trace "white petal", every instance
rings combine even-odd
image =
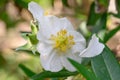
[[[92,38],[89,43],[87,48],[81,52],[79,56],[82,57],[93,57],[100,54],[103,50],[105,46],[101,43],[100,43],[98,38],[97,38],[95,34],[92,36]]]
[[[78,43],[74,43],[76,44],[72,47],[71,52],[74,53],[79,53],[85,49],[85,45],[84,45],[80,42],[76,42]]]
[[[39,42],[37,46],[37,48],[38,52],[42,55],[48,55],[52,52],[53,48],[52,46],[44,43]]]
[[[77,70],[73,67],[73,65],[66,59],[68,58],[72,59],[80,63],[81,63],[81,57],[80,59],[79,54],[74,54],[68,53],[67,55],[61,56],[61,60],[62,64],[65,68],[66,69],[69,71],[73,72]]]
[[[28,4],[28,9],[32,14],[34,18],[38,20],[42,18],[40,17],[43,16],[44,11],[43,10],[38,4],[32,1]]]
[[[60,19],[54,16],[45,16],[43,20],[42,21],[41,20],[39,24],[40,28],[40,32],[42,32],[44,37],[45,36],[48,38],[50,38],[51,34],[55,34],[61,29],[63,28],[59,27],[62,25],[59,20]]]
[[[46,38],[41,31],[38,31],[37,35],[37,39],[44,42],[46,39]]]
[[[48,39],[51,35],[51,34],[55,34],[61,30],[62,29],[67,29],[65,30],[70,31],[74,30],[73,26],[72,25],[68,19],[66,18],[59,18],[55,16],[49,15],[50,16],[45,16],[43,20],[42,18],[42,21],[39,22],[40,30],[43,34],[44,32],[44,36],[47,36]]]
[[[61,63],[60,58],[54,51],[51,55],[40,55],[40,57],[41,63],[44,69],[52,72],[57,72],[63,69],[63,67]]]
[[[74,30],[73,26],[70,21],[66,18],[64,17],[65,18],[60,18],[61,27],[64,29],[69,30]]]
[[[84,37],[79,33],[76,31],[70,31],[69,33],[74,36],[75,45],[72,47],[72,53],[75,53],[80,52],[84,50],[86,46],[86,41]]]

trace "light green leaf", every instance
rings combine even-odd
[[[119,64],[115,58],[113,54],[109,49],[108,47],[105,47],[101,55],[97,56],[93,58],[92,58],[91,62],[93,71],[94,71],[95,75],[99,78],[101,79],[99,80],[119,80],[120,78],[120,68]]]
[[[71,59],[68,59],[71,63],[77,70],[79,73],[83,75],[86,79],[87,80],[98,80],[96,77],[91,71],[81,64],[80,64],[77,62]]]

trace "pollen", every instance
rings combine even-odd
[[[74,36],[68,34],[67,30],[63,29],[59,31],[59,33],[58,31],[56,35],[54,35],[52,34],[50,38],[50,41],[51,39],[54,43],[53,47],[59,51],[64,52],[65,52],[69,49],[75,44],[74,40]]]
[[[50,12],[46,11],[44,13],[45,16],[49,15],[49,13]]]

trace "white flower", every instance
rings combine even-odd
[[[81,63],[82,58],[80,57],[92,57],[97,55],[101,53],[104,47],[104,45],[99,42],[98,38],[94,35],[93,34],[92,38],[89,43],[87,49],[86,46],[86,42],[83,36],[79,33],[75,31],[71,23],[65,18],[60,18],[50,15],[45,16],[44,13],[45,13],[39,5],[34,2],[30,2],[28,7],[34,18],[35,19],[38,21],[39,29],[37,36],[39,42],[37,46],[37,50],[39,51],[40,55],[40,60],[42,65],[44,69],[49,71],[56,72],[62,70],[64,68],[68,70],[69,71],[76,71],[76,70],[70,63],[67,59],[68,58],[70,58],[80,63]]]

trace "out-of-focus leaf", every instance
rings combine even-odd
[[[118,15],[120,15],[120,0],[115,0],[115,5],[118,12]]]
[[[63,71],[55,72],[45,71],[35,75],[31,77],[31,80],[44,80],[44,78],[56,78],[65,77],[72,76],[78,74],[77,72],[70,72],[65,70],[61,70]]]
[[[87,27],[86,22],[82,22],[79,27],[78,31],[82,33],[86,38],[89,38],[91,36],[91,32],[89,31]]]
[[[1,51],[0,53],[0,66],[1,64],[0,68],[4,66],[5,66],[5,65],[7,62],[1,54]]]
[[[107,16],[107,13],[103,13],[99,20],[98,20],[92,30],[93,33],[96,33],[100,31],[101,30],[106,29]]]
[[[95,75],[91,72],[90,73],[89,69],[86,68],[86,67],[81,64],[80,64],[77,62],[71,59],[68,59],[72,65],[76,68],[79,73],[83,75],[86,79],[87,80],[98,80]]]
[[[118,26],[118,27],[110,31],[105,35],[104,40],[105,44],[113,35],[114,37],[114,34],[120,30],[120,26]]]
[[[103,51],[102,54],[93,58],[92,58],[91,62],[92,66],[92,68],[96,76],[101,80],[119,80],[120,78],[120,74],[119,76],[120,72],[120,68],[119,64],[115,58],[113,54],[109,49],[107,46],[106,46]]]
[[[0,19],[2,19],[6,24],[7,28],[15,27],[16,24],[20,21],[22,20],[15,20],[11,19],[7,12],[4,11],[0,13]]]
[[[96,8],[96,12],[99,13],[103,13],[107,12],[109,3],[110,0],[95,0]]]
[[[68,0],[62,0],[63,5],[66,5],[64,6],[69,7],[68,2]]]
[[[23,65],[21,64],[19,64],[19,66],[24,72],[28,77],[33,77],[31,76],[35,75],[35,73]]]
[[[51,0],[52,7],[53,5],[54,7],[54,1],[56,0]]]
[[[90,7],[89,16],[88,17],[87,24],[88,26],[92,26],[96,24],[97,20],[100,18],[101,14],[96,13],[95,10],[95,3],[93,2]]]
[[[104,30],[99,31],[97,35],[98,35],[98,36],[103,42],[106,32],[105,28]]]
[[[99,2],[98,3],[106,7],[108,7],[109,3],[110,0],[95,0]]]
[[[4,11],[5,7],[6,2],[7,4],[7,0],[0,0],[0,12]]]
[[[28,8],[28,3],[26,1],[22,0],[14,0],[17,5],[22,8]]]

